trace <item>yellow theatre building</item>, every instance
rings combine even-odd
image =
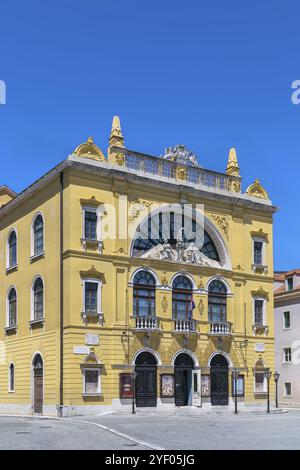
[[[202,407],[233,406],[233,394],[237,393],[239,405],[265,405],[268,384],[266,371],[274,372],[273,263],[272,217],[276,209],[258,179],[244,192],[235,148],[224,159],[224,174],[204,169],[194,154],[182,145],[167,148],[160,158],[127,149],[118,117],[114,117],[106,155],[90,137],[62,162],[18,195],[4,185],[0,190],[0,412],[72,415],[131,408],[133,398],[137,407],[155,407],[163,409],[187,406]],[[272,399],[274,380],[269,382]]]

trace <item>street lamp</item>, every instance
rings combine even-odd
[[[267,413],[270,413],[270,395],[269,384],[272,374],[272,372],[268,369],[269,370],[265,371],[265,376],[267,380]]]
[[[137,374],[134,370],[131,374],[132,380],[132,414],[135,414],[135,381]]]
[[[232,370],[232,378],[234,382],[234,389],[235,405],[235,409],[234,414],[238,414],[237,403],[237,381],[239,376],[239,372],[236,368]]]
[[[278,382],[280,375],[277,371],[274,373],[275,387],[276,393],[275,397],[276,401],[276,408],[278,408]]]

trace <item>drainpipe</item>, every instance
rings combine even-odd
[[[59,273],[60,279],[60,355],[59,359],[60,365],[60,371],[59,394],[59,408],[58,412],[59,416],[63,416],[63,348],[64,344],[63,339],[63,321],[64,317],[63,313],[64,303],[63,304],[64,299],[63,294],[64,296],[63,269],[63,228],[64,230],[63,221],[64,223],[63,214],[63,201],[64,179],[64,174],[62,170],[60,173],[60,275]]]

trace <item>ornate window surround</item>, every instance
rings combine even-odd
[[[101,254],[103,250],[102,229],[102,217],[104,210],[101,203],[97,202],[94,204],[92,199],[88,206],[88,201],[83,202],[81,200],[82,208],[82,233],[81,242],[82,246],[85,251],[94,245]],[[92,239],[87,239],[85,236],[85,212],[91,212],[95,213],[97,217],[96,228],[96,233],[97,237],[96,240]]]

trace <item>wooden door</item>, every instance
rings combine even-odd
[[[43,369],[34,369],[34,413],[42,413],[43,411]]]
[[[224,367],[213,367],[211,370],[211,405],[228,405],[228,369]]]
[[[156,366],[139,365],[135,367],[136,374],[135,387],[135,391],[136,407],[155,407],[157,404],[157,371]]]

